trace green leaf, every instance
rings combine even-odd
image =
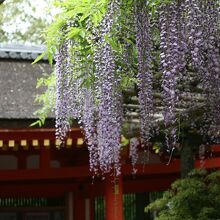
[[[86,34],[86,30],[85,29],[81,29],[79,33],[79,35],[83,38],[85,38]]]
[[[71,27],[70,31],[68,32],[67,36],[69,39],[74,38],[77,36],[79,36],[79,35],[81,31],[81,29],[76,27]]]
[[[38,62],[47,55],[47,50],[45,51],[34,60],[35,61],[31,63],[34,64]]]
[[[90,13],[86,14],[85,14],[82,16],[81,17],[79,21],[80,22],[82,22],[90,16]]]
[[[123,135],[121,138],[121,144],[122,146],[126,146],[129,145],[129,139],[125,138]]]
[[[30,123],[30,127],[33,127],[37,125],[40,127],[42,126],[41,120],[40,119],[36,121],[31,124]]]

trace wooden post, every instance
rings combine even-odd
[[[68,192],[68,194],[66,196],[66,211],[65,215],[66,213],[65,219],[68,220],[73,220],[74,203],[73,198],[74,200],[73,196],[73,192]]]
[[[123,220],[123,201],[122,182],[122,176],[116,177],[110,176],[110,175],[106,177],[105,184],[105,192],[106,210],[106,220]]]
[[[26,155],[19,154],[18,159],[18,169],[26,169],[27,168],[26,159]]]
[[[74,218],[72,219],[77,220],[85,220],[86,218],[86,209],[85,204],[86,206],[85,200],[82,196],[77,193],[76,193],[74,197],[74,210],[73,214]]]
[[[90,215],[89,220],[94,220],[95,212],[95,206],[94,202],[95,204],[95,199],[92,197],[90,197],[89,202],[90,200],[90,205],[89,209],[90,208],[89,215],[89,217]]]
[[[40,151],[40,169],[45,170],[49,169],[50,167],[50,162],[51,154],[50,149],[45,149],[45,147],[41,146]]]
[[[87,198],[85,200],[85,220],[93,220],[94,212],[93,211],[93,207],[92,203],[93,199]]]

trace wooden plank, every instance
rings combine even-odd
[[[220,152],[220,145],[215,144],[217,145],[212,145],[211,148],[212,152]]]
[[[44,169],[42,165],[42,169],[32,169],[6,170],[0,170],[0,182],[15,181],[38,180],[55,180],[64,179],[81,178],[92,177],[93,174],[89,171],[89,165],[84,166],[66,167],[58,168],[54,168]],[[142,165],[135,166],[138,170],[135,176],[157,175],[166,174],[174,174],[180,172],[180,163],[178,159],[169,165],[163,164],[149,164],[144,166]],[[220,158],[213,158],[205,160],[205,168],[209,169],[214,168],[220,168]],[[124,176],[132,176],[132,165],[124,165],[122,168],[122,172]],[[195,167],[199,168],[200,161],[195,161]],[[47,158],[44,160],[46,161],[49,159]]]
[[[42,129],[0,129],[0,134],[1,140],[7,141],[10,140],[21,141],[19,140],[25,139],[29,141],[35,139],[42,140],[47,139],[51,140],[55,140],[55,129],[49,128],[51,129],[40,128]],[[83,136],[82,132],[80,128],[72,128],[67,136],[75,139],[79,138],[83,138]]]
[[[178,160],[176,160],[174,161],[168,165],[167,165],[163,163],[158,164],[154,164],[136,165],[135,167],[137,170],[136,174],[133,176],[138,176],[154,174],[164,174],[175,173],[179,173],[180,171],[180,161]],[[125,165],[124,167],[123,165],[122,171],[123,175],[131,175],[132,173],[133,168],[132,165]]]
[[[174,181],[181,177],[178,175],[168,175],[164,177],[155,177],[143,179],[133,179],[127,180],[123,182],[123,193],[139,193],[148,192],[163,191],[167,190]]]
[[[69,192],[77,192],[79,184],[78,184],[73,181],[70,183],[64,181],[61,183],[47,183],[49,182],[41,183],[1,183],[0,188],[1,186],[0,197],[2,198],[6,198],[39,197],[54,197],[63,196]],[[171,183],[177,179],[180,175],[168,175],[162,177],[158,176],[150,178],[149,177],[138,179],[137,178],[133,179],[123,179],[123,193],[136,193],[154,191],[161,191],[165,190],[169,188]],[[84,182],[83,187],[83,195],[88,198],[94,198],[95,196],[99,196],[104,195],[105,189],[105,181],[95,181],[92,185],[90,181]]]
[[[0,197],[3,198],[23,198],[28,197],[26,198],[33,197],[55,197],[64,196],[64,194],[70,191],[74,191],[77,189],[77,185],[74,183],[16,183],[8,184],[10,183],[0,184],[1,189],[0,192]]]
[[[77,167],[70,167],[43,169],[30,169],[10,170],[1,170],[0,173],[0,182],[17,181],[40,180],[38,181],[47,180],[52,180],[67,179],[84,177],[88,177],[92,175],[89,170],[89,166],[79,166]]]

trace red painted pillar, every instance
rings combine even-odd
[[[105,192],[106,210],[106,220],[123,220],[123,200],[122,181],[122,176],[116,177],[110,176],[110,175],[106,177],[105,184]]]

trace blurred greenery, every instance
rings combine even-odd
[[[158,199],[146,207],[145,211],[153,211],[158,213],[156,220],[181,220],[179,219],[195,220],[220,219],[220,171],[209,173],[205,170],[201,169],[199,170],[195,170],[190,173],[187,178],[181,179],[176,181],[172,184],[171,189],[165,192],[164,193],[162,198]]]
[[[37,1],[25,0],[7,0],[2,4],[0,6],[0,43],[7,43],[11,42],[16,43],[40,44],[43,44],[44,40],[43,32],[50,23],[52,18],[51,13],[49,10],[50,4],[50,0]]]

